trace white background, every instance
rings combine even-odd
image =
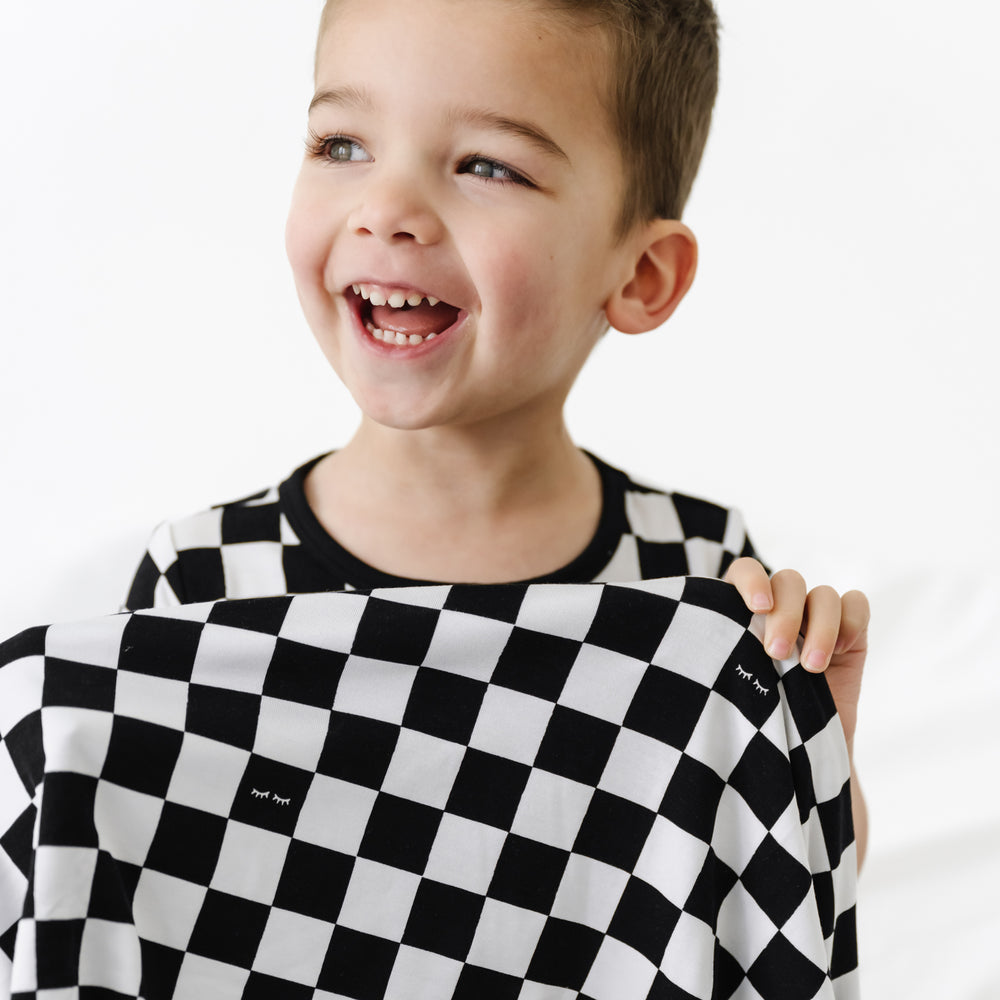
[[[686,219],[701,239],[701,270],[692,295],[664,328],[639,339],[611,335],[598,349],[570,402],[570,423],[579,442],[644,479],[742,507],[757,546],[773,565],[800,568],[811,582],[867,589],[876,615],[857,752],[873,813],[872,848],[860,888],[863,979],[868,997],[986,1000],[1000,995],[1000,795],[998,584],[997,244],[1000,63],[995,54],[1000,10],[979,0],[849,0],[835,5],[719,0],[724,27],[722,83],[714,129]],[[301,152],[319,0],[176,0],[169,4],[7,0],[0,14],[0,532],[0,632],[115,610],[154,523],[276,483],[302,461],[347,439],[355,423],[353,404],[328,370],[300,315],[283,251],[283,221]]]

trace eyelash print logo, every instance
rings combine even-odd
[[[764,688],[751,672],[744,670],[741,665],[737,664],[735,669],[739,677],[743,680],[748,681],[752,679],[754,688],[758,693],[766,696],[769,692],[770,688]]]
[[[762,694],[766,695],[769,693],[769,689],[764,687],[754,678],[754,686],[757,691]]]
[[[742,679],[747,680],[751,679],[754,676],[749,672],[744,670],[741,665],[736,664],[736,670],[738,674]]]
[[[266,799],[270,797],[270,791],[260,791],[254,788],[252,790],[252,797],[259,799]]]
[[[288,806],[290,803],[290,798],[281,798],[275,794],[273,797],[273,801],[277,804],[283,806]]]

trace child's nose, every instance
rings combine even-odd
[[[412,179],[385,177],[373,180],[365,189],[361,198],[349,217],[348,223],[352,232],[359,235],[372,235],[386,242],[414,241],[418,244],[429,245],[439,241],[443,232],[443,224],[427,197]]]

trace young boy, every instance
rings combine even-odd
[[[725,577],[752,611],[767,614],[763,643],[774,660],[787,659],[803,631],[802,665],[827,674],[850,750],[866,648],[868,610],[864,595],[807,587],[795,571],[766,574],[736,513],[697,499],[644,487],[572,444],[563,421],[563,404],[585,360],[609,327],[628,334],[648,331],[667,321],[693,283],[697,257],[695,238],[679,219],[701,156],[717,87],[716,20],[708,0],[422,0],[335,0],[324,9],[316,56],[316,92],[310,106],[308,148],[288,220],[287,247],[303,308],[320,346],[362,411],[360,427],[345,447],[305,464],[278,487],[158,528],[129,593],[128,610],[211,601],[444,582],[473,584],[624,582],[671,576]],[[865,807],[851,780],[859,858],[865,841]],[[430,981],[397,988],[393,996],[447,996]],[[733,668],[748,692],[771,693],[744,665]],[[586,995],[527,985],[522,997]],[[382,996],[382,987],[356,985],[349,996]],[[247,790],[254,808],[270,794],[262,785]],[[766,857],[756,877],[765,888],[771,876]],[[220,915],[234,897],[216,893]],[[289,807],[290,797],[274,792],[277,809]],[[366,954],[352,953],[350,962],[366,967]],[[715,968],[718,985],[732,970]]]

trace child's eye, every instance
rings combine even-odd
[[[529,187],[533,186],[529,180],[517,171],[501,162],[482,156],[472,156],[463,161],[459,168],[459,173],[466,173],[489,180],[504,183],[513,183]]]
[[[340,135],[321,137],[311,132],[307,144],[307,148],[310,155],[317,159],[334,163],[361,162],[370,160],[370,156],[361,144],[355,140],[348,137]]]

